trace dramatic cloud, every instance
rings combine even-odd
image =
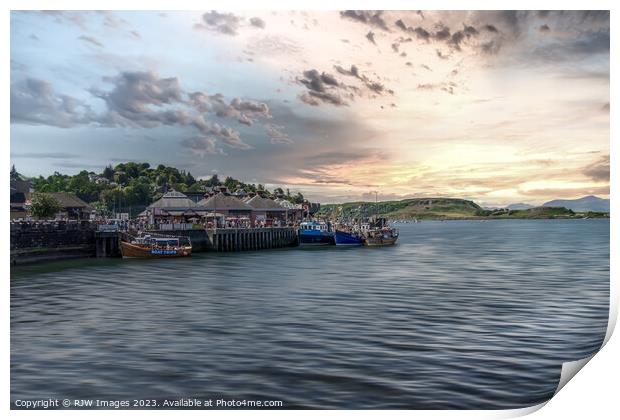
[[[243,19],[231,13],[220,13],[214,10],[207,12],[202,15],[202,23],[195,26],[200,29],[206,29],[228,35],[236,35],[242,20]]]
[[[70,127],[81,124],[111,127],[152,128],[160,126],[173,126],[194,127],[206,138],[214,137],[231,147],[239,149],[251,149],[250,145],[241,140],[238,130],[204,119],[206,115],[235,119],[241,124],[250,125],[258,119],[271,119],[268,106],[264,103],[238,98],[234,98],[227,102],[222,94],[209,95],[202,92],[186,93],[181,87],[178,78],[160,78],[153,72],[123,72],[116,76],[103,78],[114,87],[110,90],[91,89],[90,93],[105,102],[106,112],[96,113],[85,103],[69,96],[56,94],[48,82],[32,79],[28,79],[11,85],[11,121],[15,123],[38,124],[62,127]]]
[[[234,98],[228,104],[222,94],[217,94],[209,96],[201,92],[195,92],[190,94],[190,101],[195,107],[203,112],[208,110],[212,111],[219,117],[225,117],[237,119],[239,123],[247,125],[252,125],[256,118],[270,118],[269,109],[265,103],[260,103],[253,101],[243,100],[239,98]]]
[[[442,41],[450,39],[451,33],[450,34],[450,29],[447,27],[442,27],[441,29],[434,33],[433,38],[437,40]]]
[[[343,106],[348,105],[346,101],[338,91],[339,87],[347,88],[340,84],[333,76],[326,73],[321,73],[314,69],[303,71],[303,78],[298,79],[298,82],[304,85],[309,90],[298,97],[304,103],[314,106],[318,106],[322,102],[338,106]]]
[[[367,38],[369,42],[376,45],[375,36],[375,34],[371,31],[370,31],[366,34],[366,38]]]
[[[276,144],[292,144],[293,142],[287,134],[282,131],[284,127],[273,124],[265,124],[264,126],[265,130],[270,138],[271,139],[271,143]]]
[[[37,125],[46,125],[66,128],[89,122],[93,114],[91,108],[83,102],[70,96],[55,93],[50,82],[30,78],[23,81],[11,84],[10,99],[10,118],[12,123],[17,123]]]
[[[81,36],[77,38],[79,39],[86,42],[98,47],[102,48],[103,46],[103,44],[93,37],[82,35]]]
[[[352,64],[349,70],[337,65],[333,68],[335,68],[337,72],[346,76],[351,76],[356,78],[361,81],[366,88],[372,92],[376,94],[381,94],[385,93],[394,94],[393,90],[384,88],[384,85],[377,81],[372,80],[366,76],[360,73],[358,67]],[[352,89],[359,95],[360,91],[356,88]],[[353,88],[350,85],[349,88]]]
[[[390,31],[385,21],[382,16],[383,12],[381,11],[368,11],[364,10],[360,11],[352,10],[348,10],[340,12],[341,17],[379,28],[385,31]]]
[[[417,87],[418,90],[422,90],[431,91],[438,90],[443,91],[450,94],[454,94],[454,90],[457,86],[457,84],[453,82],[442,82],[440,83],[431,83],[419,84]]]
[[[252,26],[263,29],[265,28],[266,24],[264,20],[260,18],[256,17],[252,17],[249,21]]]
[[[108,109],[108,123],[130,126],[152,127],[162,124],[168,125],[181,124],[185,125],[189,123],[190,117],[185,111],[172,108],[164,110],[156,110],[168,105],[183,102],[183,93],[177,78],[158,78],[153,72],[123,72],[119,76],[104,79],[113,84],[114,88],[108,92],[97,90],[90,91],[95,95],[105,101]]]
[[[227,145],[233,148],[245,150],[251,149],[253,147],[240,139],[240,133],[232,128],[227,127],[205,120],[203,115],[201,115],[191,119],[190,123],[200,131],[205,136],[215,136]]]
[[[606,155],[601,157],[600,159],[584,168],[583,174],[592,179],[596,181],[601,181],[608,182],[610,178],[610,156]]]
[[[225,154],[222,148],[218,147],[216,142],[214,138],[196,137],[185,139],[180,142],[180,146],[187,148],[195,155],[199,156],[203,158],[207,155],[223,155]]]
[[[194,25],[194,28],[200,30],[207,30],[227,35],[233,36],[237,35],[241,27],[250,27],[262,29],[265,29],[266,25],[265,21],[258,17],[251,17],[248,21],[243,17],[235,15],[231,13],[222,13],[212,10],[211,12],[207,12],[202,15],[202,22]]]

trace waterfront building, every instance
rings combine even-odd
[[[174,190],[171,190],[166,193],[158,200],[153,203],[146,208],[145,214],[150,224],[168,224],[191,223],[190,219],[196,219],[200,217],[198,210],[198,204],[193,201],[184,194]]]
[[[257,194],[248,199],[245,203],[252,207],[252,226],[262,225],[269,226],[278,223],[286,223],[288,213],[287,209],[281,206],[273,200],[268,198],[263,197],[259,194]]]
[[[253,208],[236,197],[232,195],[220,192],[212,196],[204,199],[197,203],[200,210],[206,212],[223,215],[224,222],[236,226],[243,222],[244,225],[251,220],[252,212]]]
[[[74,194],[67,192],[53,192],[51,193],[47,193],[57,201],[60,205],[60,210],[57,215],[57,218],[62,219],[75,219],[80,220],[85,219],[89,219],[91,214],[96,210]]]

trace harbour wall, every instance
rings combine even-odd
[[[11,223],[10,252],[10,265],[19,265],[64,259],[92,257],[120,257],[120,238],[127,234],[113,231],[100,231],[95,223],[70,221],[72,222],[37,222]],[[156,230],[146,231],[154,235],[177,236],[186,236],[190,238],[194,252],[230,252],[279,248],[297,245],[296,229],[291,227],[271,227],[269,228],[241,229],[201,229],[160,231]]]
[[[167,236],[186,236],[190,238],[193,252],[232,252],[278,248],[296,246],[297,242],[297,236],[296,229],[291,227],[271,227],[267,228],[239,229],[229,228],[200,230],[196,229],[192,230],[166,230],[165,232],[152,230],[147,232],[153,235],[165,234]]]

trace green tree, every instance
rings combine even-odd
[[[191,187],[192,186],[196,183],[196,181],[194,177],[192,176],[191,172],[188,172],[186,178],[186,184]]]
[[[34,193],[32,199],[30,210],[32,215],[38,218],[48,218],[53,216],[61,209],[61,205],[54,197],[49,194],[43,193]]]
[[[217,174],[213,174],[210,179],[205,182],[205,185],[212,187],[220,185],[221,183]]]
[[[110,165],[109,165],[105,167],[102,173],[102,176],[110,181],[113,181],[114,177],[114,170],[112,166]]]
[[[294,204],[302,204],[304,201],[304,197],[299,191],[293,198],[292,196],[292,200]]]
[[[17,170],[16,171],[15,165],[12,165],[11,167],[10,176],[10,180],[13,181],[20,180],[21,177]]]

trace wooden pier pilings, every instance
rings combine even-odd
[[[194,252],[231,252],[279,248],[293,246],[297,245],[297,232],[295,228],[289,227],[273,227],[269,228],[222,228],[214,229],[172,230],[163,231],[151,230],[146,232],[153,235],[164,234],[168,236],[186,236],[190,238],[192,243],[192,248]]]
[[[206,231],[211,244],[212,250],[218,252],[228,252],[254,250],[288,247],[296,245],[297,241],[296,230],[293,228],[266,228],[244,229],[224,228],[226,229],[210,229]]]

